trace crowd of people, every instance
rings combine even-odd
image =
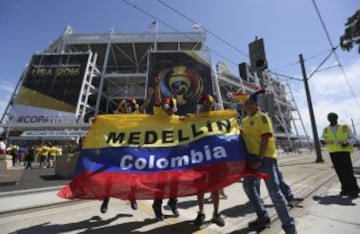
[[[38,162],[40,168],[50,168],[55,166],[56,157],[63,155],[63,151],[69,152],[75,151],[78,145],[74,143],[56,144],[49,142],[45,142],[41,144],[28,144],[30,143],[22,144],[16,144],[14,143],[7,146],[6,138],[0,138],[0,150],[1,154],[6,154],[11,155],[12,161],[12,166],[25,166],[25,169],[32,169],[33,165],[33,162]]]
[[[266,91],[261,89],[250,95],[248,94],[241,94],[239,98],[233,97],[241,101],[246,115],[240,124],[241,136],[245,145],[249,158],[251,166],[254,170],[268,174],[270,179],[265,180],[265,184],[276,211],[281,222],[284,232],[290,234],[296,233],[296,227],[294,218],[288,212],[287,206],[293,207],[303,199],[295,197],[290,187],[285,181],[277,162],[278,156],[273,128],[271,119],[269,115],[261,110],[256,97]],[[357,198],[360,191],[359,187],[354,176],[350,155],[353,149],[355,142],[354,137],[350,129],[347,125],[339,125],[337,122],[337,114],[331,113],[327,116],[331,126],[325,128],[321,142],[322,144],[326,145],[335,169],[341,184],[341,190],[340,195]],[[260,195],[260,178],[253,176],[246,176],[243,180],[243,188],[249,200],[255,211],[257,218],[247,224],[251,228],[256,228],[257,231],[262,230],[269,226],[271,221]],[[149,89],[148,98],[144,103],[145,108],[137,108],[130,102],[122,101],[123,104],[128,103],[130,107],[126,112],[120,111],[122,113],[133,113],[138,112],[143,113],[150,101],[154,97],[154,104],[153,109],[154,115],[163,115],[167,116],[176,115],[177,108],[176,101],[173,97],[162,97],[159,85],[161,77],[159,74],[155,79],[155,90]],[[219,226],[225,226],[225,221],[221,216],[219,211],[220,201],[220,196],[226,199],[223,188],[222,190],[211,191],[210,200],[213,204],[213,216],[211,221]],[[216,104],[215,98],[209,94],[203,94],[198,101],[197,108],[197,113],[208,113],[215,110]],[[198,214],[194,220],[194,225],[200,226],[205,222],[204,205],[204,194],[200,193],[197,197],[199,210]],[[155,199],[152,206],[156,219],[163,220],[162,205],[162,199]],[[177,197],[169,199],[167,204],[175,216],[179,215],[177,208]],[[186,118],[186,116],[179,116],[180,120]]]
[[[296,233],[295,221],[288,211],[288,206],[293,206],[302,199],[295,197],[289,186],[285,181],[277,162],[278,157],[273,127],[270,116],[259,108],[257,96],[266,90],[260,90],[250,95],[246,94],[232,96],[241,102],[246,115],[242,120],[240,125],[241,137],[246,148],[252,169],[268,174],[270,178],[264,181],[285,233],[292,234]],[[321,143],[326,146],[341,184],[341,190],[340,195],[356,198],[360,191],[354,176],[350,155],[355,143],[350,128],[346,125],[338,125],[336,113],[329,113],[328,118],[330,125],[324,129]],[[170,97],[162,97],[160,88],[161,74],[154,79],[154,87],[149,87],[147,98],[140,107],[134,98],[121,100],[113,114],[123,114],[146,113],[149,104],[153,99],[153,114],[161,116],[176,116],[177,108],[176,98]],[[55,157],[62,155],[62,146],[45,143],[39,146],[28,146],[21,151],[21,147],[13,145],[6,148],[3,138],[0,145],[1,152],[7,151],[13,158],[14,165],[18,164],[19,156],[24,161],[27,169],[32,167],[32,162],[37,159],[40,163],[40,167],[53,167]],[[243,189],[255,211],[257,218],[247,225],[258,230],[262,230],[269,226],[271,221],[260,195],[260,178],[253,176],[246,176],[243,180]],[[220,198],[228,198],[223,189],[211,191],[210,200],[213,205],[213,215],[210,221],[219,226],[224,226],[225,222],[219,211],[220,203]],[[204,93],[197,102],[197,113],[207,114],[216,109],[216,100],[212,95]],[[201,193],[196,195],[199,209],[193,225],[200,226],[205,222],[204,206],[205,194]],[[152,206],[156,219],[163,220],[162,199],[154,199]],[[167,203],[174,216],[179,216],[177,206],[178,201],[176,197],[170,197]],[[102,213],[107,212],[110,197],[106,197],[102,202],[100,209]],[[130,199],[130,204],[133,209],[137,209],[137,203],[135,199]],[[184,119],[188,116],[179,116],[179,119]]]
[[[294,201],[301,201],[301,199],[295,198],[290,188],[285,182],[277,164],[277,158],[275,140],[271,121],[268,115],[262,112],[257,103],[256,95],[248,95],[243,104],[246,114],[241,127],[241,131],[247,150],[250,155],[251,163],[252,168],[261,172],[267,173],[271,177],[265,183],[271,198],[282,223],[284,231],[289,234],[296,233],[295,222],[293,218],[288,214],[287,206],[294,205]],[[144,103],[145,108],[138,107],[133,99],[122,100],[117,109],[117,113],[124,114],[139,113],[143,113],[152,98],[154,99],[153,114],[158,115],[167,116],[176,115],[177,109],[176,100],[172,97],[162,97],[159,85],[161,78],[161,74],[155,78],[154,89],[149,88],[147,99]],[[260,179],[253,176],[249,176],[244,178],[243,186],[251,204],[252,204],[258,217],[257,219],[249,223],[249,227],[256,227],[257,230],[265,228],[270,225],[270,220],[268,214],[260,197]],[[213,216],[210,221],[219,226],[224,226],[225,222],[219,211],[220,203],[220,197],[226,199],[227,197],[223,189],[212,191],[209,199],[213,205]],[[212,95],[204,93],[198,101],[197,108],[197,113],[208,113],[216,109],[216,100]],[[197,194],[199,211],[193,222],[195,226],[200,226],[205,222],[204,205],[204,193]],[[163,220],[162,203],[163,199],[155,199],[152,206],[156,219]],[[173,197],[168,200],[167,204],[174,216],[178,216],[177,201],[177,197]],[[179,119],[185,119],[187,116],[179,116]],[[100,210],[103,212],[103,203]]]

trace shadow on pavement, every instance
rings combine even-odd
[[[352,198],[348,197],[343,197],[339,195],[331,195],[327,196],[313,196],[313,200],[318,202],[319,204],[326,205],[330,205],[334,204],[346,206],[355,206],[356,204],[352,202]]]
[[[178,208],[186,209],[192,207],[194,207],[198,205],[198,201],[196,199],[194,200],[184,201],[178,202]],[[166,206],[165,208],[166,210],[170,210],[170,208]]]
[[[250,234],[259,233],[266,230],[266,228],[248,227],[249,228],[245,228],[233,231],[233,232],[227,234]],[[264,233],[266,233],[265,231]]]
[[[68,181],[68,180],[63,178],[56,175],[40,175],[40,178],[46,181],[52,181],[57,180],[64,181],[62,180]]]
[[[80,222],[64,224],[50,224],[49,222],[37,225],[32,226],[27,228],[17,230],[13,232],[9,234],[27,234],[50,233],[64,233],[71,232],[84,229],[88,230],[92,233],[94,233],[92,229],[107,225],[111,223],[117,219],[123,217],[130,217],[133,215],[123,214],[119,214],[114,217],[106,220],[102,220],[102,218],[98,216],[94,216],[86,220],[80,221]],[[121,229],[117,229],[118,233]]]
[[[246,203],[234,206],[223,210],[219,212],[227,217],[242,217],[248,215],[246,214],[254,213],[254,211],[250,203],[248,202]]]
[[[136,222],[130,222],[122,224],[99,228],[95,230],[87,230],[83,232],[78,232],[84,234],[101,234],[105,233],[107,234],[130,233],[138,234],[141,233],[153,234],[176,233],[192,233],[200,229],[196,228],[191,221],[186,221],[178,223],[170,224],[163,226],[154,228],[150,230],[144,231],[137,230],[153,223],[158,221],[154,219],[145,219],[144,221]]]

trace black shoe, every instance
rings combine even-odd
[[[199,226],[201,226],[203,223],[205,219],[205,214],[199,212],[195,220],[194,221],[194,225]]]
[[[131,207],[133,210],[137,210],[138,206],[137,205],[137,201],[135,200],[131,200],[130,203]]]
[[[339,195],[341,196],[345,196],[349,194],[348,193],[344,191],[340,191]]]
[[[167,204],[171,210],[174,216],[179,216],[179,214],[177,208],[177,200],[173,199],[169,199],[168,203]]]
[[[161,208],[161,204],[160,206],[155,204],[152,205],[152,206],[156,219],[160,221],[164,219]]]
[[[106,213],[108,209],[109,198],[105,198],[103,201],[100,209],[101,213]]]
[[[352,198],[358,198],[359,196],[359,194],[357,193],[349,193],[348,196]]]
[[[295,226],[293,225],[287,226],[289,225],[282,225],[282,229],[284,230],[285,234],[297,234],[297,232]]]
[[[256,227],[260,229],[264,229],[270,227],[270,218],[267,218],[263,220],[257,219],[250,222],[249,221],[248,227]]]
[[[299,203],[303,201],[305,199],[301,198],[294,198],[290,201],[288,201],[288,206],[292,208],[297,207]]]
[[[223,218],[222,218],[220,214],[214,214],[212,218],[211,222],[216,224],[221,227],[225,226],[225,222]]]

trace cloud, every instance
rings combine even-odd
[[[322,133],[322,129],[328,124],[327,115],[330,112],[336,112],[339,116],[339,123],[345,123],[351,126],[353,120],[357,134],[360,133],[360,95],[355,92],[360,89],[360,83],[358,80],[360,76],[360,59],[357,60],[342,69],[346,72],[344,74],[339,66],[315,74],[309,81],[309,85],[317,131],[320,137]],[[296,102],[307,133],[312,139],[313,137],[312,129],[305,91],[304,84],[291,84],[295,99]],[[297,123],[297,127],[303,135],[304,132],[299,120]]]

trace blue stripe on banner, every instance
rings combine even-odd
[[[187,169],[221,162],[225,162],[241,160],[246,160],[247,158],[242,141],[239,141],[239,135],[212,135],[192,142],[188,144],[174,147],[153,147],[149,148],[131,147],[111,147],[87,150],[87,149],[81,151],[77,168],[77,174],[85,171],[108,172],[121,172],[144,173]]]

